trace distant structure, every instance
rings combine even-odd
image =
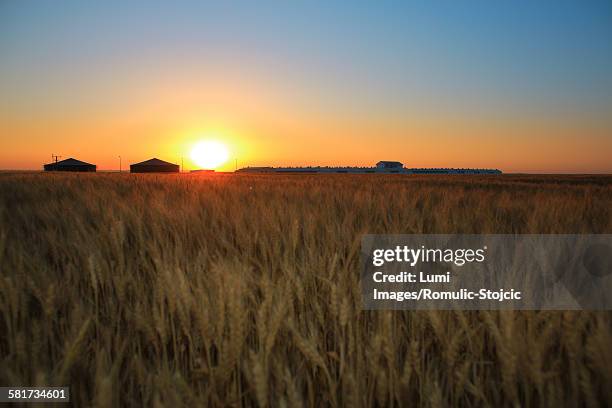
[[[295,174],[326,173],[377,174],[501,174],[502,172],[497,169],[482,169],[468,168],[464,169],[458,168],[405,168],[402,162],[394,161],[379,161],[375,167],[249,167],[238,169],[237,172],[254,173],[291,173]]]
[[[93,164],[87,163],[73,158],[69,158],[64,160],[58,161],[44,165],[44,171],[55,171],[78,172],[96,172],[97,166]]]
[[[148,160],[138,163],[130,165],[130,173],[179,173],[179,165],[167,162],[156,158],[153,158]]]
[[[378,169],[399,169],[403,168],[403,163],[395,161],[379,161],[376,165],[377,170]]]

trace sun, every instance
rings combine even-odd
[[[222,142],[212,141],[202,141],[197,143],[193,148],[190,155],[193,162],[202,168],[207,169],[214,169],[225,163],[229,157],[229,152],[226,146]]]

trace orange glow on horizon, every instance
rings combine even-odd
[[[191,156],[196,142],[213,139],[225,144],[229,157],[215,170],[228,171],[247,166],[370,166],[381,160],[397,160],[409,167],[463,167],[498,168],[505,172],[572,173],[612,173],[612,82],[609,74],[612,63],[612,43],[602,40],[611,36],[610,7],[562,7],[551,14],[548,6],[528,8],[509,6],[507,13],[493,6],[466,12],[466,7],[405,6],[289,5],[279,7],[212,5],[200,1],[181,8],[164,1],[159,7],[84,5],[77,7],[48,6],[48,10],[28,2],[9,2],[0,14],[9,24],[0,24],[0,169],[40,169],[55,154],[96,164],[101,171],[119,169],[119,155],[123,166],[156,157],[183,166],[188,172],[212,161]]]
[[[112,97],[106,106],[78,107],[57,111],[45,107],[29,112],[16,107],[0,110],[0,134],[12,136],[3,139],[0,154],[0,169],[41,169],[43,164],[51,161],[51,153],[76,158],[98,165],[99,170],[119,169],[119,155],[124,169],[130,164],[154,157],[184,165],[185,170],[201,168],[190,156],[194,145],[204,139],[216,139],[226,145],[230,153],[225,163],[215,169],[219,171],[233,171],[236,166],[287,166],[330,165],[371,166],[379,160],[399,160],[409,167],[475,167],[498,168],[505,172],[577,173],[612,172],[609,160],[612,144],[608,124],[574,117],[494,117],[462,114],[448,111],[418,111],[414,114],[380,111],[368,113],[358,112],[352,107],[328,107],[291,97],[290,90],[265,80],[241,82],[238,77],[222,81],[215,77],[213,81],[195,85],[178,79],[172,84],[161,81],[156,91],[136,82],[126,91],[126,99]]]

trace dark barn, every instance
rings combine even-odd
[[[396,161],[379,161],[376,165],[377,168],[382,169],[399,169],[403,168],[403,163]]]
[[[142,162],[130,165],[130,173],[179,173],[179,165],[178,165],[154,158]]]
[[[64,160],[44,165],[44,171],[58,171],[81,172],[96,172],[96,165],[88,163],[73,158],[69,158]]]

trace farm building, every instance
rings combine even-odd
[[[81,172],[96,172],[96,165],[88,163],[73,158],[70,158],[56,162],[43,165],[45,171],[58,171]]]
[[[379,161],[375,167],[273,167],[248,167],[236,170],[238,172],[276,174],[280,173],[293,174],[307,174],[322,173],[329,174],[333,173],[364,174],[444,174],[448,175],[455,174],[501,174],[502,172],[497,169],[475,169],[469,168],[465,169],[445,168],[405,168],[401,162],[393,161]]]
[[[155,158],[153,158],[142,162],[130,165],[130,173],[179,173],[179,165],[171,163]]]
[[[376,163],[376,168],[381,169],[392,169],[390,168],[397,169],[402,169],[403,167],[403,163],[395,161],[380,161]]]

